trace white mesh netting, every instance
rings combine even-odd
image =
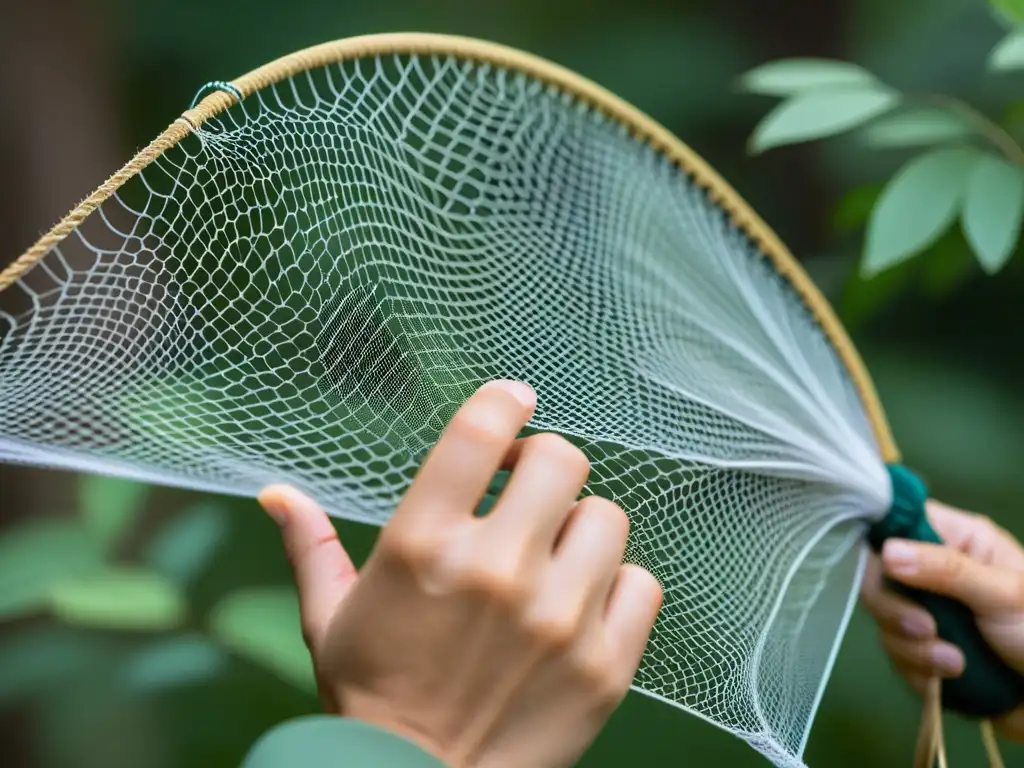
[[[10,309],[0,316],[0,460],[102,472],[215,492],[254,495],[268,482],[292,482],[339,516],[382,525],[449,416],[479,384],[499,376],[529,381],[540,401],[531,429],[561,432],[585,449],[595,465],[588,490],[617,500],[633,518],[629,558],[650,568],[665,585],[664,606],[635,686],[740,735],[778,765],[797,765],[855,594],[863,558],[863,523],[888,509],[889,485],[864,409],[845,368],[792,289],[719,208],[664,156],[633,139],[626,128],[575,98],[519,73],[454,57],[399,55],[333,64],[267,87],[201,127],[126,185],[5,294]]]

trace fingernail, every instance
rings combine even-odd
[[[930,617],[926,615],[915,613],[911,613],[900,618],[900,625],[904,633],[909,637],[916,639],[926,639],[930,637],[934,634],[934,630],[932,621]]]
[[[262,506],[269,517],[279,526],[283,527],[287,518],[287,509],[275,499],[263,502]]]
[[[512,380],[493,380],[484,385],[485,387],[492,386],[500,388],[515,397],[524,407],[531,408],[536,404],[536,394],[531,386],[523,382]]]
[[[294,495],[288,487],[274,486],[266,489],[258,495],[258,501],[270,518],[279,526],[284,526],[288,519],[290,507],[295,503],[292,498]]]
[[[946,644],[937,644],[932,647],[931,654],[932,662],[940,672],[950,675],[958,675],[962,669],[963,661],[963,657],[961,651],[954,646]]]
[[[915,572],[917,567],[917,551],[915,546],[909,542],[897,540],[891,540],[885,544],[883,551],[883,561],[890,572],[902,575],[909,575]]]

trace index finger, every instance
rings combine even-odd
[[[463,517],[470,517],[484,496],[494,475],[502,466],[519,433],[532,416],[536,402],[536,394],[528,385],[519,382],[499,380],[486,383],[458,410],[439,440],[431,450],[393,517],[393,524],[412,514],[424,514]]]
[[[944,544],[959,550],[964,551],[971,541],[974,522],[974,515],[934,500],[929,499],[926,504],[926,512],[928,520],[942,539]]]
[[[989,566],[947,546],[898,540],[886,541],[883,551],[883,563],[888,574],[902,583],[952,598],[963,603],[977,615],[997,616],[1009,612],[1021,612],[1021,596],[1024,592],[1024,574],[1013,570]]]
[[[1024,569],[1024,550],[1013,536],[987,517],[955,508],[930,499],[926,508],[929,520],[945,544],[984,563],[1019,570]]]

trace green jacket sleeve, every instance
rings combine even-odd
[[[410,741],[388,731],[362,721],[332,716],[316,715],[286,722],[271,729],[255,743],[240,768],[446,768],[442,762]]]

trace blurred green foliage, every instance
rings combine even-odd
[[[743,89],[751,93],[784,98],[757,126],[748,144],[752,153],[860,129],[866,144],[876,149],[925,148],[894,175],[874,200],[868,217],[862,271],[868,277],[891,268],[934,246],[959,218],[965,239],[985,273],[998,273],[1018,248],[1024,212],[1024,151],[1009,129],[1014,109],[1001,120],[992,119],[968,104],[947,95],[901,93],[859,65],[843,61],[801,58],[772,61],[747,72],[740,81]],[[996,72],[1024,70],[1024,28],[1017,3],[993,0],[993,9],[1010,29],[987,57],[988,68]]]
[[[1018,144],[1024,139],[1022,3],[1013,0],[855,0],[831,9],[841,40],[791,42],[774,15],[822,12],[820,2],[733,3],[593,0],[422,3],[415,0],[339,3],[323,0],[115,1],[103,21],[114,54],[127,156],[183,111],[202,82],[233,77],[277,56],[324,40],[370,32],[414,29],[473,35],[528,49],[581,72],[646,110],[702,153],[788,241],[840,313],[871,369],[908,462],[927,477],[936,497],[988,513],[1019,535],[1024,534],[1024,367],[1021,363],[1024,281],[1019,234],[1018,180],[992,161],[999,149],[979,133],[979,117]],[[81,478],[78,510],[46,510],[8,527],[0,538],[0,707],[16,719],[28,766],[138,768],[234,766],[261,732],[284,719],[320,710],[296,618],[295,598],[277,530],[250,500],[210,497],[98,478]],[[809,766],[908,766],[918,714],[917,702],[889,670],[869,620],[859,612],[851,625],[807,748]],[[737,739],[665,705],[632,693],[582,762],[585,767],[637,764],[764,766],[765,762]],[[978,765],[981,752],[975,728],[950,717],[951,765]],[[375,529],[341,521],[338,529],[358,565],[372,546]],[[918,164],[965,141],[979,152],[969,164],[948,154],[923,171]],[[757,100],[731,86],[745,80],[746,89],[783,100],[765,124]],[[970,107],[971,119],[948,101],[910,104],[905,94],[938,93]],[[744,136],[754,133],[754,148],[773,150],[752,158],[743,152]],[[869,241],[878,269],[858,269]],[[1024,750],[1009,747],[1007,765],[1024,764]],[[958,197],[934,182],[936,175],[962,187]]]
[[[234,590],[211,606],[192,604],[188,588],[211,564],[228,532],[228,509],[222,502],[203,499],[182,508],[137,543],[130,557],[119,550],[134,523],[143,516],[150,489],[143,484],[106,477],[85,475],[79,479],[79,514],[65,521],[29,521],[0,540],[12,556],[0,560],[0,591],[9,597],[0,608],[0,618],[49,617],[53,625],[80,630],[96,630],[129,635],[140,642],[125,664],[125,679],[144,688],[199,680],[220,671],[227,649],[285,672],[289,680],[310,689],[312,679],[308,656],[297,632],[297,601],[292,589]],[[18,664],[5,664],[0,669],[17,680],[26,670]],[[30,568],[31,563],[63,564],[59,567]],[[18,684],[9,682],[6,687],[16,691]],[[14,641],[15,659],[21,645]]]
[[[0,643],[0,705],[19,704],[31,708],[45,765],[193,765],[188,750],[197,744],[186,739],[182,754],[164,754],[160,732],[170,721],[161,709],[177,698],[223,689],[290,688],[272,698],[310,710],[315,690],[310,661],[299,631],[296,594],[279,569],[255,567],[252,575],[277,576],[273,584],[238,576],[236,568],[217,568],[228,542],[247,546],[232,535],[232,506],[250,508],[250,503],[184,494],[186,502],[162,519],[152,519],[152,497],[161,491],[138,483],[96,476],[79,477],[77,513],[57,519],[30,520],[0,537],[0,566],[0,621],[8,622]],[[137,749],[155,749],[151,756],[91,736],[74,749],[51,751],[49,741],[69,728],[76,734],[97,718],[118,717],[129,708],[139,708],[135,715],[145,735]],[[206,732],[204,723],[189,721],[185,729],[201,738],[227,739],[228,764],[237,761],[247,748],[232,731]],[[276,528],[265,525],[263,545],[245,549],[245,558],[278,553]],[[251,739],[277,719],[272,716],[253,724],[243,740]],[[244,697],[236,701],[243,721],[248,709]]]

